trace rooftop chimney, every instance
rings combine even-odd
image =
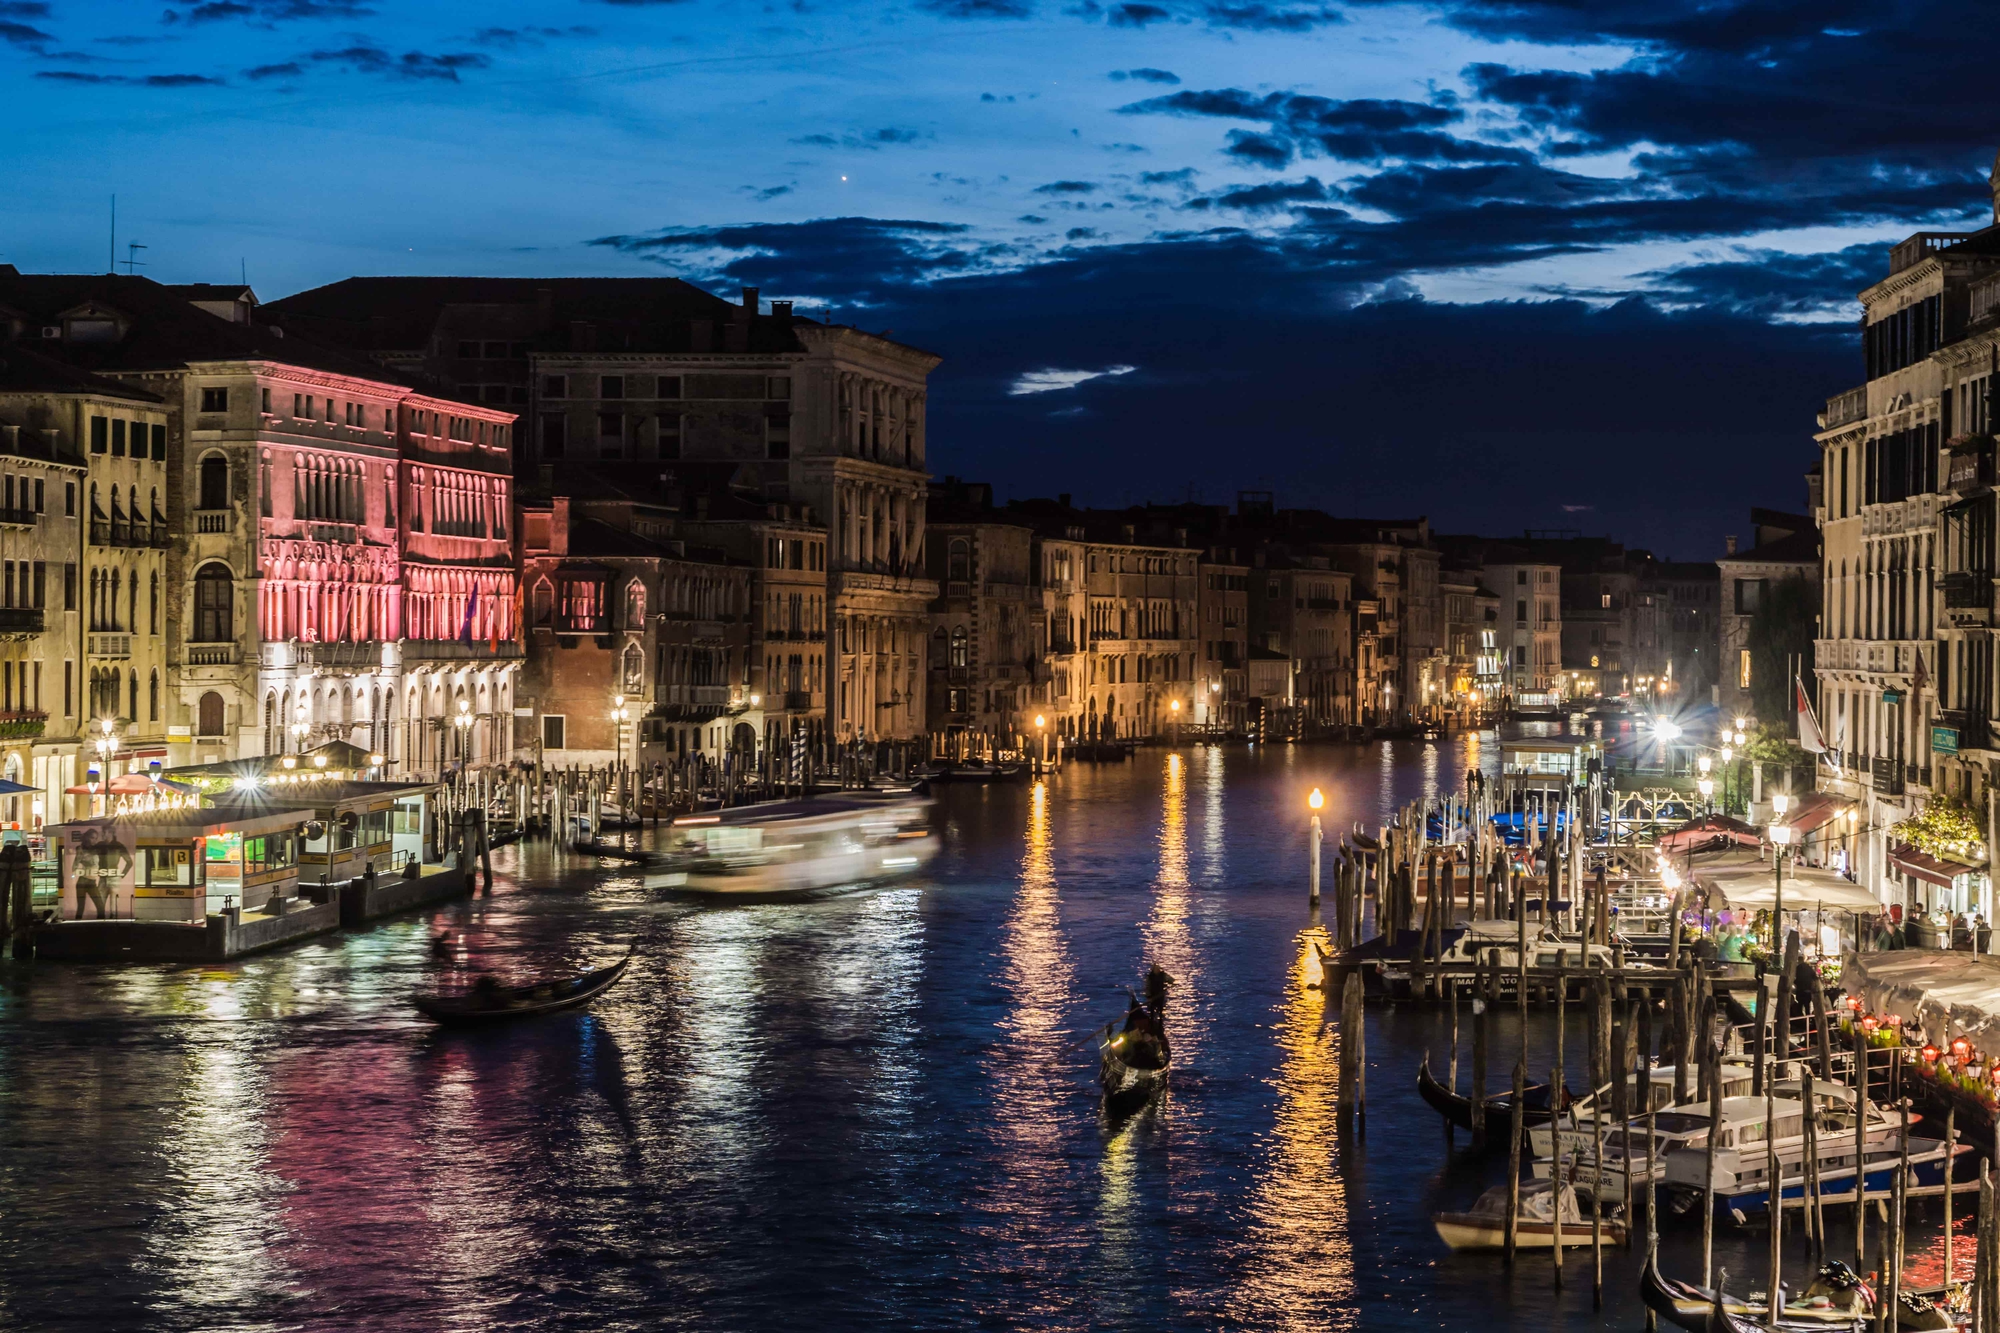
[[[772,315],[781,321],[788,322],[793,318],[793,302],[789,300],[772,300]]]
[[[759,288],[751,286],[745,286],[741,288],[742,302],[742,309],[749,314],[757,314],[759,303]]]
[[[1738,540],[1736,534],[1730,534],[1725,537],[1725,546],[1726,554],[1732,556],[1737,553],[1737,546]]]

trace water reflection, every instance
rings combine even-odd
[[[1278,1069],[1276,1118],[1267,1139],[1249,1209],[1250,1223],[1244,1242],[1243,1277],[1230,1302],[1232,1318],[1259,1328],[1314,1329],[1355,1326],[1353,1260],[1345,1183],[1333,1164],[1336,1140],[1335,1103],[1338,1063],[1323,991],[1308,987],[1306,961],[1315,944],[1328,942],[1323,926],[1300,933],[1298,954],[1288,975],[1277,1034],[1283,1061]]]
[[[1174,978],[1169,1001],[1169,1029],[1176,1066],[1199,1057],[1205,1007],[1200,997],[1202,986],[1190,925],[1192,900],[1187,832],[1187,762],[1178,751],[1165,755],[1161,816],[1158,837],[1158,866],[1150,915],[1145,927],[1145,960],[1162,965]]]

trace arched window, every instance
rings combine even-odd
[[[128,711],[123,715],[128,719],[136,722],[140,717],[140,684],[137,670],[133,669],[129,673]]]
[[[542,578],[534,585],[531,612],[533,623],[537,625],[547,625],[552,621],[554,597],[552,583],[546,578]]]
[[[211,453],[201,460],[199,471],[199,508],[206,510],[219,510],[228,507],[228,463],[222,455]]]
[[[233,641],[233,577],[226,566],[212,562],[202,567],[195,576],[195,612],[194,641],[212,643]]]
[[[949,663],[952,668],[966,668],[969,664],[969,643],[967,631],[962,625],[953,629],[951,634]]]
[[[950,541],[948,549],[948,565],[947,578],[951,581],[967,581],[970,577],[970,558],[969,541],[964,538],[955,538]]]
[[[644,627],[646,598],[643,584],[635,578],[627,586],[625,598],[625,626],[631,629],[640,629]]]
[[[276,729],[276,715],[277,701],[275,693],[267,693],[264,708],[264,731],[263,754],[268,755],[275,753]]]
[[[149,708],[148,717],[150,721],[158,722],[159,718],[159,676],[156,668],[149,673],[148,691],[149,695]]]
[[[636,697],[642,694],[643,686],[643,653],[637,644],[628,644],[623,656],[623,667],[622,671],[623,689],[628,696]]]
[[[218,692],[210,691],[202,694],[198,703],[197,734],[204,737],[219,737],[223,735],[225,723],[225,708],[222,696]],[[266,712],[268,733],[272,708],[271,701],[267,699]]]

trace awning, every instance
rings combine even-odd
[[[1982,868],[1963,865],[1934,857],[1907,844],[1898,843],[1889,849],[1890,864],[1910,876],[1943,888],[1951,888],[1956,877],[1975,873]]]
[[[1830,793],[1813,792],[1800,799],[1799,810],[1784,822],[1793,831],[1795,838],[1810,834],[1854,808],[1854,801]]]
[[[1721,815],[1711,815],[1688,822],[1659,837],[1654,845],[1661,850],[1671,853],[1683,853],[1693,849],[1703,850],[1734,845],[1754,848],[1761,844],[1763,838],[1756,828],[1732,817]]]
[[[1773,862],[1737,848],[1713,857],[1697,857],[1689,875],[1694,885],[1709,892],[1713,905],[1752,911],[1772,909],[1779,895]],[[1828,871],[1788,861],[1783,869],[1782,896],[1784,911],[1835,910],[1863,913],[1883,912],[1884,907],[1870,891]]]
[[[1923,1021],[1928,1029],[1940,1018],[1952,1028],[1989,1041],[2000,1032],[2000,958],[1945,950],[1911,949],[1858,955],[1847,962],[1842,982],[1851,993],[1860,994],[1870,1011],[1893,1011],[1908,1020]]]

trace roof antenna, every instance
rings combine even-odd
[[[128,243],[128,259],[126,260],[128,276],[133,275],[136,267],[146,266],[143,262],[136,260],[136,250],[148,248],[145,244],[134,241]]]
[[[241,285],[247,287],[247,258],[240,257],[239,261],[240,267],[240,277]]]
[[[108,253],[110,261],[109,271],[115,274],[116,262],[115,252],[116,248],[116,197],[115,192],[110,197],[110,235],[108,249]]]

